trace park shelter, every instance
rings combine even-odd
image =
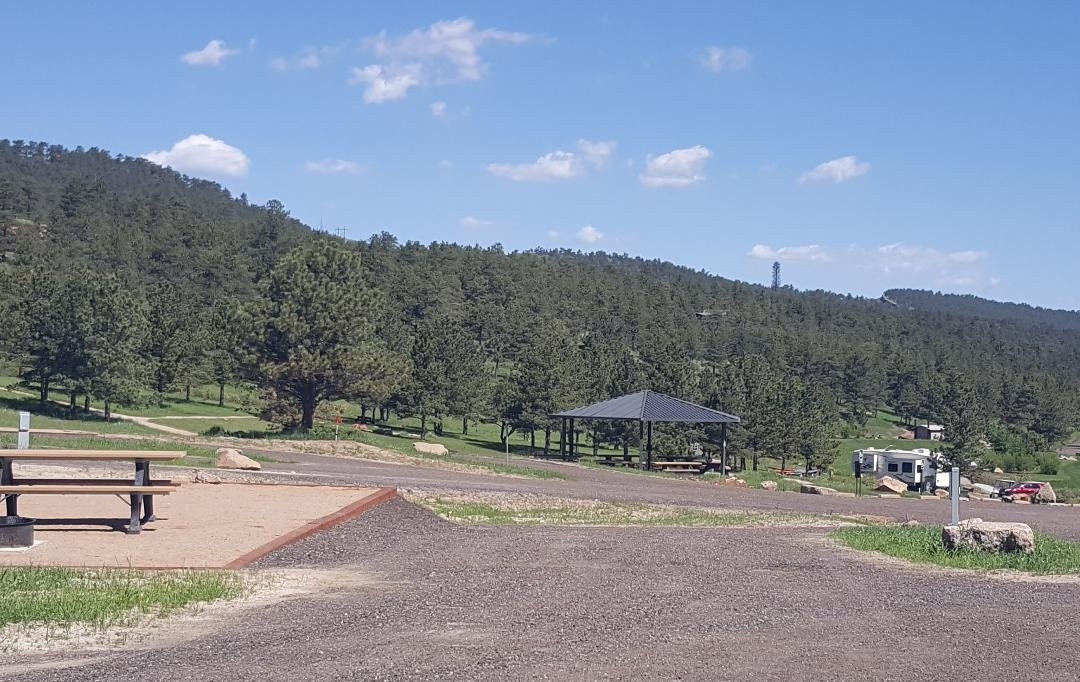
[[[721,424],[721,455],[726,466],[727,424],[740,422],[740,417],[649,390],[644,390],[593,404],[557,413],[550,416],[561,419],[560,455],[574,459],[577,455],[574,437],[567,442],[567,430],[573,435],[576,420],[636,421],[639,425],[639,443],[644,443],[644,453],[639,452],[639,461],[647,468],[652,468],[652,427],[654,422],[696,424]]]

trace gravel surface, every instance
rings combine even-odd
[[[775,492],[702,482],[691,478],[681,479],[652,476],[552,462],[512,458],[513,463],[556,469],[567,476],[567,480],[555,480],[471,474],[398,464],[279,451],[269,455],[289,461],[266,466],[272,471],[289,472],[310,476],[309,481],[339,482],[388,486],[421,491],[447,490],[520,492],[589,499],[622,500],[739,509],[775,510],[797,512],[880,515],[902,520],[916,520],[926,523],[944,523],[950,518],[948,500],[868,497],[858,498],[811,495],[791,492]],[[1018,505],[995,502],[961,502],[961,517],[981,517],[989,521],[1017,521],[1026,523],[1039,530],[1080,541],[1080,507],[1050,507],[1042,505]]]
[[[1013,662],[1023,666],[1021,676],[1052,680],[1076,679],[1080,648],[1073,623],[1080,584],[1019,581],[961,573],[905,568],[832,547],[819,529],[701,529],[457,526],[397,499],[342,525],[270,554],[257,567],[308,566],[355,570],[375,578],[376,583],[279,603],[246,613],[224,632],[150,651],[125,651],[72,668],[33,671],[18,679],[118,679],[138,675],[177,680],[440,679],[777,679],[908,679],[915,676],[997,679]]]

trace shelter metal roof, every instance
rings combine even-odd
[[[587,419],[616,420],[637,420],[649,422],[710,423],[736,423],[741,421],[739,417],[656,392],[645,390],[551,415],[557,418],[565,417]]]

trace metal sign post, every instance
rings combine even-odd
[[[956,525],[959,521],[959,503],[960,481],[960,473],[958,467],[952,467],[950,478],[951,524]]]
[[[30,412],[19,412],[19,424],[17,440],[17,449],[22,450],[29,449],[30,425]]]

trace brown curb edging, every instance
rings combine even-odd
[[[244,568],[270,553],[285,546],[303,539],[315,533],[329,529],[343,522],[358,516],[371,508],[397,496],[397,489],[392,487],[378,488],[378,490],[330,514],[309,522],[256,548],[225,564],[223,568],[230,569]]]

